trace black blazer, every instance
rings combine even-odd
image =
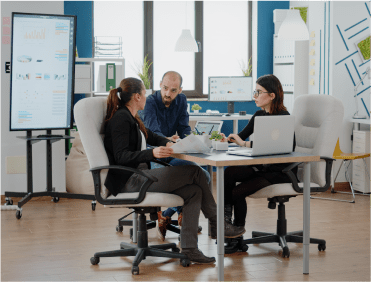
[[[141,140],[142,140],[139,128],[135,119],[127,108],[124,106],[117,110],[117,111],[109,121],[105,125],[105,131],[104,144],[108,157],[110,165],[120,165],[133,168],[137,168],[140,163],[147,163],[150,168],[149,162],[155,159],[153,155],[153,149],[141,151]],[[128,171],[118,170],[113,170],[109,169],[105,184],[106,188],[115,196],[119,193],[133,173]],[[158,135],[147,129],[148,137],[146,141],[149,145],[160,146],[166,146],[166,143],[171,142],[166,138]]]

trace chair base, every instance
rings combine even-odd
[[[226,238],[225,241],[226,244],[225,249],[225,253],[230,254],[239,251],[244,251],[244,252],[248,250],[248,244],[274,243],[278,243],[282,249],[282,257],[285,258],[290,256],[290,253],[287,242],[299,243],[303,243],[303,231],[287,232],[287,222],[285,216],[285,207],[284,202],[288,201],[288,197],[276,197],[272,199],[269,199],[273,202],[279,202],[278,210],[277,231],[276,233],[270,233],[255,231],[252,232],[252,237],[254,238],[244,240],[242,236],[240,237],[230,239]],[[318,244],[318,250],[323,252],[326,248],[326,241],[322,239],[310,238],[310,244]]]
[[[134,260],[132,264],[132,275],[139,275],[139,263],[143,260],[148,256],[159,257],[175,258],[179,258],[181,264],[185,267],[190,265],[190,262],[186,255],[179,253],[179,249],[175,243],[148,246],[148,242],[147,223],[146,217],[142,211],[139,211],[138,238],[138,245],[129,244],[124,242],[120,243],[120,250],[117,250],[102,252],[95,253],[90,262],[94,265],[98,264],[100,260],[100,257],[118,257],[135,256]],[[171,248],[172,252],[164,251]]]

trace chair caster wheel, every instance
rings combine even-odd
[[[59,197],[53,197],[52,201],[55,203],[59,202]]]
[[[290,252],[288,248],[289,247],[285,247],[283,248],[282,257],[285,258],[285,257],[289,258],[290,254]]]
[[[16,218],[19,219],[22,217],[22,212],[19,210],[17,210],[16,213]]]
[[[198,233],[201,233],[202,229],[202,226],[198,226]]]
[[[4,205],[13,205],[13,200],[10,198],[6,198],[6,204]]]
[[[132,266],[132,269],[131,270],[133,275],[139,275],[139,267],[137,266]]]
[[[92,203],[92,210],[95,211],[96,207],[96,203]]]
[[[177,248],[172,248],[172,252],[174,252],[179,253],[180,251],[180,249],[176,247]]]
[[[187,259],[181,259],[180,262],[183,267],[189,267],[190,265],[190,261],[187,257]]]
[[[319,244],[318,246],[318,250],[321,251],[325,251],[326,249],[326,245],[324,244]]]
[[[123,226],[121,226],[117,225],[116,227],[116,231],[119,232],[123,232]]]
[[[100,258],[98,257],[91,257],[90,261],[92,265],[96,265],[100,262]]]
[[[247,252],[249,247],[247,246],[249,245],[243,245],[241,249],[242,252]]]

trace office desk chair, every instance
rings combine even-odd
[[[366,172],[370,180],[369,169],[367,163],[365,159],[365,158],[370,157],[370,153],[343,153],[340,148],[339,140],[338,138],[333,154],[333,158],[337,160],[341,160],[341,163],[334,180],[333,183],[335,183],[337,177],[344,162],[345,170],[345,175],[346,179],[349,183],[351,188],[351,192],[335,191],[334,188],[334,184],[331,188],[331,193],[337,193],[352,194],[353,198],[351,201],[346,200],[329,198],[315,197],[310,196],[314,199],[319,199],[337,201],[353,203],[355,203],[355,194],[362,195],[366,195],[370,196],[368,194],[358,193],[354,192],[354,191],[351,180],[349,174],[349,168],[352,161],[358,159],[362,159],[366,168]]]
[[[344,109],[341,101],[333,96],[321,95],[316,94],[312,95],[307,94],[300,96],[295,100],[293,113],[295,120],[296,152],[311,153],[315,155],[320,155],[323,161],[315,163],[311,163],[311,193],[325,192],[330,187],[331,179],[332,155],[334,147],[340,131],[344,113]],[[303,243],[303,231],[287,232],[287,225],[285,213],[285,202],[288,202],[290,198],[302,195],[303,191],[303,183],[298,183],[298,180],[303,181],[303,173],[300,163],[294,163],[282,170],[291,178],[291,183],[275,184],[266,187],[249,196],[256,199],[263,198],[268,198],[268,208],[275,209],[278,202],[278,217],[276,229],[276,233],[271,233],[255,231],[252,232],[252,238],[244,240],[243,237],[226,240],[227,244],[225,248],[225,253],[232,253],[239,250],[244,251],[248,250],[248,244],[272,243],[278,243],[282,249],[282,257],[289,257],[290,253],[287,242]],[[323,252],[326,248],[326,241],[321,239],[310,238],[310,244],[318,244],[318,250]],[[298,176],[294,175],[292,169],[298,165]]]
[[[183,254],[179,253],[179,250],[174,243],[148,246],[148,234],[146,224],[147,220],[145,214],[149,214],[152,220],[156,219],[157,213],[161,206],[166,207],[181,206],[185,203],[182,198],[174,194],[147,192],[148,187],[158,179],[143,171],[128,167],[116,165],[109,165],[108,158],[104,146],[102,136],[104,132],[104,120],[106,113],[106,98],[100,98],[94,97],[83,99],[77,102],[74,108],[74,116],[89,163],[91,171],[93,175],[95,194],[97,201],[103,205],[118,205],[133,209],[139,215],[138,238],[138,244],[134,245],[122,242],[119,250],[95,253],[90,262],[94,265],[99,263],[101,257],[135,256],[132,266],[132,274],[139,274],[139,263],[148,256],[175,258],[180,258],[182,266],[189,266],[191,261]],[[134,172],[147,178],[140,188],[139,192],[131,193],[120,193],[115,197],[111,195],[105,198],[102,194],[104,188],[104,184],[108,169],[114,169]],[[171,248],[173,252],[164,251]]]

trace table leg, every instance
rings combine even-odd
[[[238,134],[238,121],[239,120],[235,119],[233,121],[233,132],[234,134]]]
[[[222,166],[217,168],[217,179],[216,183],[217,187],[217,222],[218,220],[217,229],[217,251],[218,257],[217,255],[218,277],[218,281],[224,281],[224,167]]]
[[[310,227],[310,163],[308,162],[309,163],[304,163],[304,180],[303,203],[303,274],[309,274],[309,255]]]
[[[207,169],[210,175],[210,181],[209,186],[211,193],[213,189],[213,166],[209,165],[207,165]],[[208,234],[210,237],[210,223],[208,220]]]

